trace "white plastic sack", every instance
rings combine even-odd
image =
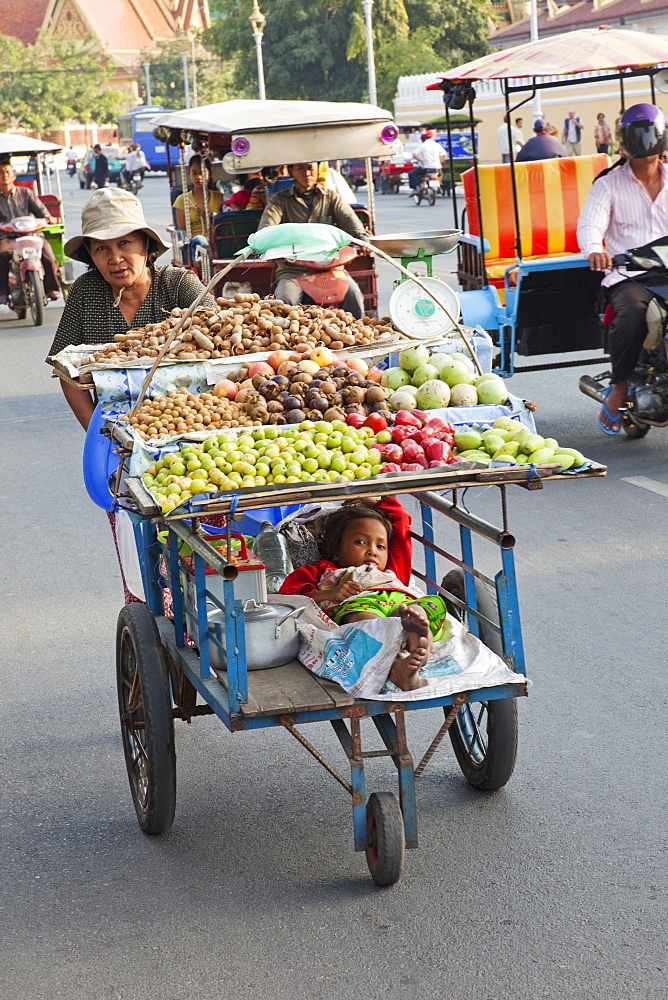
[[[126,511],[118,508],[115,515],[115,529],[120,561],[127,587],[131,593],[142,601],[146,600],[140,567],[132,521]]]
[[[393,660],[401,648],[403,629],[399,618],[380,618],[337,627],[309,598],[292,595],[279,595],[281,602],[306,608],[297,623],[300,634],[299,661],[318,675],[334,681],[355,697],[389,701],[430,699],[459,692],[512,683],[525,683],[526,677],[511,671],[503,660],[472,635],[456,620],[449,619],[452,629],[452,640],[435,643],[427,665],[422,672],[429,684],[414,691],[403,691],[386,684]]]

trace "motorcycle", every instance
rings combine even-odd
[[[423,198],[431,207],[435,204],[437,195],[442,192],[442,180],[440,172],[433,171],[422,176],[417,187],[413,192],[412,196],[416,205],[420,205]]]
[[[45,225],[44,221],[29,215],[15,218],[0,226],[0,231],[5,237],[12,255],[9,265],[9,284],[8,305],[17,315],[18,319],[25,319],[29,307],[34,326],[41,326],[44,321],[44,311],[46,300],[44,289],[44,270],[42,262],[42,239],[37,233]]]
[[[77,169],[77,163],[76,159],[67,159],[66,170],[67,174],[71,177],[75,176]]]
[[[637,365],[629,378],[626,405],[620,409],[623,431],[633,439],[643,438],[649,431],[651,426],[668,426],[668,236],[646,245],[615,256],[612,261],[614,268],[623,267],[638,274],[628,280],[635,280],[653,295],[647,311],[648,331]],[[579,380],[580,391],[602,404],[605,400],[604,390],[610,383],[611,373],[607,371],[595,376],[584,375]]]

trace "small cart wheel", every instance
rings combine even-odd
[[[455,755],[465,778],[476,789],[493,791],[500,788],[508,782],[513,772],[516,758],[518,733],[517,699],[509,698],[463,705],[450,728],[449,732]]]
[[[368,800],[366,814],[367,846],[365,852],[368,866],[374,882],[381,887],[395,884],[402,874],[405,850],[405,843],[402,813],[396,798],[391,792],[372,793]]]
[[[650,425],[637,421],[628,413],[622,414],[622,427],[627,436],[633,439],[643,439],[650,430]]]
[[[133,603],[124,607],[119,615],[117,629],[117,685],[123,746],[133,802],[140,828],[148,835],[158,835],[169,831],[173,821],[176,795],[176,769],[172,709],[168,674],[164,661],[160,639],[154,617],[145,604]]]

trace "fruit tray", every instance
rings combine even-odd
[[[529,466],[487,467],[474,462],[463,462],[453,466],[427,470],[421,473],[411,472],[388,473],[368,479],[349,482],[314,482],[247,488],[205,499],[190,501],[188,511],[175,510],[163,515],[155,501],[138,477],[130,477],[124,481],[125,498],[138,513],[161,520],[193,518],[248,511],[258,508],[369,497],[395,496],[399,494],[450,490],[483,485],[517,485],[530,490],[541,489],[545,480],[601,477],[607,475],[607,467],[595,462],[589,462],[587,468],[576,476],[564,471],[559,463],[547,463]]]

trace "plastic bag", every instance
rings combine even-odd
[[[323,254],[323,259],[337,254],[340,249],[351,242],[352,237],[336,227],[322,223],[285,223],[274,226],[269,226],[249,236],[248,243],[252,250],[259,254],[264,254],[271,258],[277,257],[312,260]]]
[[[279,523],[277,530],[286,538],[292,564],[294,569],[315,563],[324,558],[319,548],[324,520],[331,513],[339,508],[342,502],[325,502],[327,503],[306,505],[298,511],[290,514]]]

